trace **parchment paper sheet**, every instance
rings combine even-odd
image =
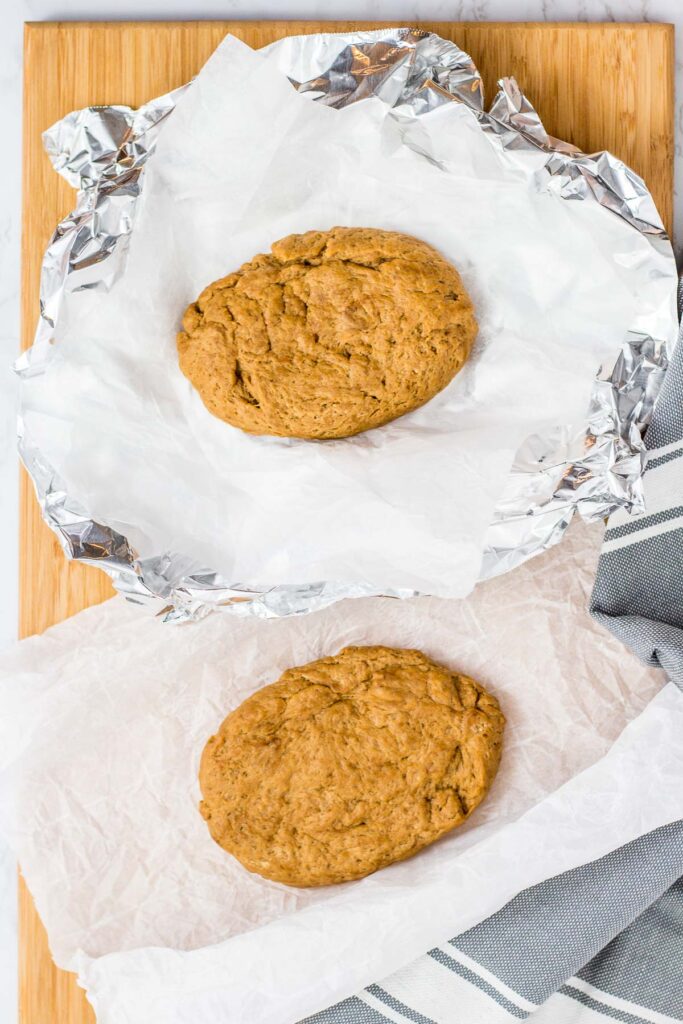
[[[463,596],[479,575],[483,539],[515,451],[523,438],[552,426],[584,421],[594,374],[603,358],[619,352],[627,330],[646,322],[659,338],[673,340],[676,331],[674,265],[669,255],[653,256],[648,240],[618,217],[593,203],[567,202],[557,194],[562,183],[540,172],[545,154],[504,155],[467,108],[454,102],[415,119],[391,110],[375,98],[335,111],[296,93],[279,67],[277,48],[263,56],[228,36],[178,103],[145,170],[125,271],[108,292],[84,288],[67,294],[55,330],[56,343],[49,372],[26,381],[23,430],[93,517],[124,533],[143,558],[169,549],[187,556],[195,568],[213,569],[235,584],[257,587],[325,581],[360,583],[380,593],[396,587],[444,596]],[[250,437],[210,416],[177,367],[175,336],[184,309],[207,283],[226,274],[285,234],[339,224],[404,230],[438,247],[460,270],[476,305],[481,330],[476,353],[452,384],[422,409],[356,439],[319,443]],[[657,260],[657,273],[642,270]]]
[[[79,970],[102,1024],[287,1024],[377,979],[495,910],[521,888],[595,857],[683,813],[683,753],[675,739],[683,724],[683,697],[671,686],[660,692],[663,674],[646,668],[591,621],[586,611],[602,528],[577,525],[565,542],[512,573],[479,585],[467,601],[358,599],[309,616],[269,621],[212,616],[198,623],[171,628],[115,598],[23,643],[0,659],[0,778],[4,823],[48,931],[52,951],[59,965]],[[212,842],[198,811],[197,765],[204,742],[230,709],[285,668],[335,651],[350,642],[413,646],[478,678],[498,696],[508,720],[502,767],[490,795],[465,826],[415,858],[356,883],[320,890],[294,891],[249,874]]]

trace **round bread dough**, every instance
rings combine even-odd
[[[409,857],[462,823],[486,795],[498,768],[505,720],[496,699],[473,680],[434,663],[421,652],[378,647],[347,647],[338,654],[286,671],[277,682],[260,689],[231,713],[203,749],[199,778],[203,799],[199,807],[214,840],[248,869],[267,878],[298,887],[319,886],[361,878],[393,862]]]
[[[478,332],[472,304],[457,271],[433,247],[407,235],[375,229],[338,227],[326,232],[312,231],[275,241],[271,254],[261,254],[230,275],[208,286],[186,311],[177,341],[180,367],[213,415],[249,433],[316,439],[343,438],[379,426],[418,407],[442,390],[464,365]]]

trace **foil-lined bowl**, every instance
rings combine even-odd
[[[481,77],[470,57],[450,41],[414,28],[350,34],[288,37],[268,47],[297,90],[314,101],[338,108],[372,96],[414,117],[447,103],[462,103],[475,113],[480,127],[512,154],[545,153],[544,169],[561,199],[599,204],[624,220],[659,252],[670,251],[669,241],[645,182],[607,151],[589,155],[547,134],[538,115],[513,78],[502,78],[489,111],[485,110]],[[528,438],[519,449],[486,536],[480,579],[501,574],[559,541],[576,513],[589,521],[604,518],[620,507],[634,513],[643,511],[644,432],[650,420],[671,353],[665,340],[629,331],[613,362],[598,369],[584,426],[574,434],[566,427]],[[181,87],[134,110],[124,106],[90,107],[67,115],[44,133],[44,145],[54,167],[78,192],[75,210],[57,226],[42,263],[39,318],[34,344],[16,363],[20,377],[44,373],[49,365],[55,324],[65,289],[108,289],[124,265],[136,204],[144,187],[144,168],[167,118],[172,115]],[[123,535],[96,521],[71,496],[51,466],[26,437],[19,416],[19,452],[33,481],[44,519],[56,533],[68,558],[103,568],[127,599],[150,605],[168,621],[192,620],[218,608],[239,615],[275,617],[312,612],[343,598],[375,594],[365,586],[324,582],[258,591],[208,570],[197,574],[189,557],[172,551],[141,560]],[[394,590],[385,596],[417,597],[413,590]]]

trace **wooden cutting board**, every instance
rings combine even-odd
[[[667,227],[671,228],[673,193],[673,26],[656,24],[426,23],[421,26],[455,41],[472,55],[483,76],[488,98],[492,96],[498,76],[514,75],[539,112],[549,133],[591,151],[606,147],[633,167],[648,183]],[[39,277],[42,254],[56,223],[73,207],[74,193],[51,168],[41,146],[41,132],[69,111],[92,104],[121,103],[136,106],[191,79],[228,31],[256,48],[288,34],[381,27],[376,23],[252,22],[101,23],[28,23],[25,34],[23,246],[22,253],[22,346],[30,346],[38,313]],[[32,635],[113,593],[106,576],[99,571],[67,563],[53,534],[43,525],[30,483],[23,473],[21,499],[20,636]],[[20,884],[20,1019],[23,1024],[84,1024],[95,1019],[73,976],[57,970],[51,962],[45,934],[23,880]]]

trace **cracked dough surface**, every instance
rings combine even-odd
[[[275,241],[270,254],[260,254],[230,275],[209,285],[186,311],[177,341],[180,367],[213,415],[249,433],[317,439],[340,438],[379,426],[424,404],[450,382],[468,357],[478,330],[472,304],[456,269],[431,246],[407,235],[378,229],[337,227],[325,232],[313,231]]]
[[[505,721],[496,699],[471,679],[436,664],[419,651],[376,647],[347,647],[336,655],[287,670],[276,683],[263,687],[230,713],[203,750],[199,777],[203,800],[199,807],[214,840],[250,870],[273,880],[300,887],[324,885],[363,877],[395,861],[405,859],[462,823],[486,795],[498,769]]]

